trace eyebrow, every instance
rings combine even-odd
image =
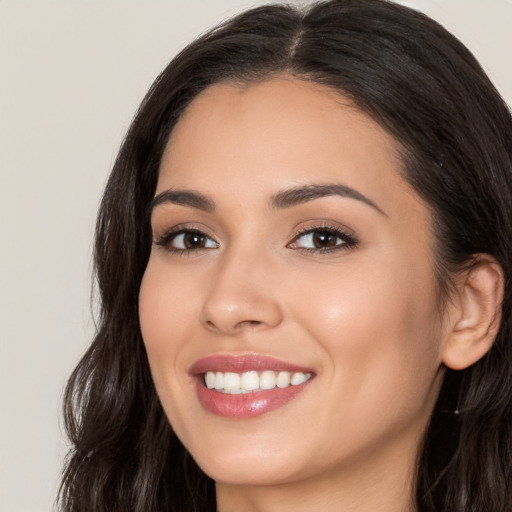
[[[276,209],[284,209],[325,197],[336,196],[358,200],[371,207],[383,215],[387,216],[374,202],[353,188],[338,184],[330,184],[326,185],[316,184],[301,186],[285,190],[277,193],[270,198],[270,206]],[[168,189],[156,195],[150,205],[150,212],[158,206],[168,203],[180,205],[195,208],[207,212],[213,212],[216,207],[215,202],[210,198],[198,192],[190,190],[172,189]]]
[[[358,200],[373,208],[381,214],[387,216],[381,208],[375,203],[367,197],[354,189],[340,184],[330,184],[326,185],[314,184],[305,186],[301,186],[294,188],[285,190],[274,195],[271,199],[271,206],[278,209],[286,208],[311,201],[320,198],[331,196],[338,196]]]
[[[215,208],[215,204],[213,200],[198,192],[187,190],[182,190],[168,189],[156,195],[150,205],[150,212],[158,206],[166,203],[170,203],[195,208],[207,212],[212,212]]]

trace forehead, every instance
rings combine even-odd
[[[391,211],[405,207],[396,198],[420,200],[402,176],[402,163],[398,155],[396,141],[381,127],[339,92],[325,86],[288,77],[281,77],[263,82],[245,85],[217,84],[206,89],[189,105],[173,130],[162,159],[157,192],[173,187],[198,189],[221,195],[223,190],[236,190],[238,194],[249,199],[257,193],[269,195],[282,188],[311,183],[343,183],[380,202]]]

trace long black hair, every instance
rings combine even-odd
[[[64,471],[59,503],[61,511],[72,512],[193,512],[215,510],[215,484],[198,467],[174,434],[159,403],[151,377],[138,321],[138,290],[150,254],[151,236],[148,207],[154,195],[162,153],[171,132],[187,105],[206,87],[223,81],[248,83],[283,74],[333,87],[349,98],[393,136],[403,156],[404,176],[431,209],[436,233],[436,274],[443,295],[450,294],[452,276],[478,253],[489,253],[500,263],[506,277],[501,327],[490,352],[473,366],[459,372],[448,370],[420,451],[416,484],[417,505],[420,512],[448,511],[453,512],[512,512],[512,340],[511,336],[512,216],[512,120],[509,110],[471,53],[441,26],[421,13],[384,0],[331,0],[300,8],[287,5],[270,5],[250,10],[205,34],[182,51],[159,76],[144,99],[124,141],[105,190],[97,222],[95,267],[101,305],[97,336],[67,382],[63,417],[72,446]]]

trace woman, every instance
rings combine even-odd
[[[73,447],[65,472],[61,495],[62,510],[129,511],[377,510],[382,511],[511,511],[512,407],[511,287],[512,121],[508,109],[468,50],[436,23],[417,12],[380,0],[333,0],[301,9],[277,4],[248,11],[198,39],[175,58],[150,89],[128,133],[107,186],[99,214],[95,256],[102,311],[97,337],[69,380],[64,417]]]

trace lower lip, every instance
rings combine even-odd
[[[256,417],[276,409],[286,404],[302,392],[312,379],[309,380],[299,385],[282,388],[277,388],[240,394],[228,394],[213,390],[208,388],[202,384],[202,378],[196,379],[196,391],[202,405],[210,412],[217,415],[229,418],[239,418],[239,419]]]

